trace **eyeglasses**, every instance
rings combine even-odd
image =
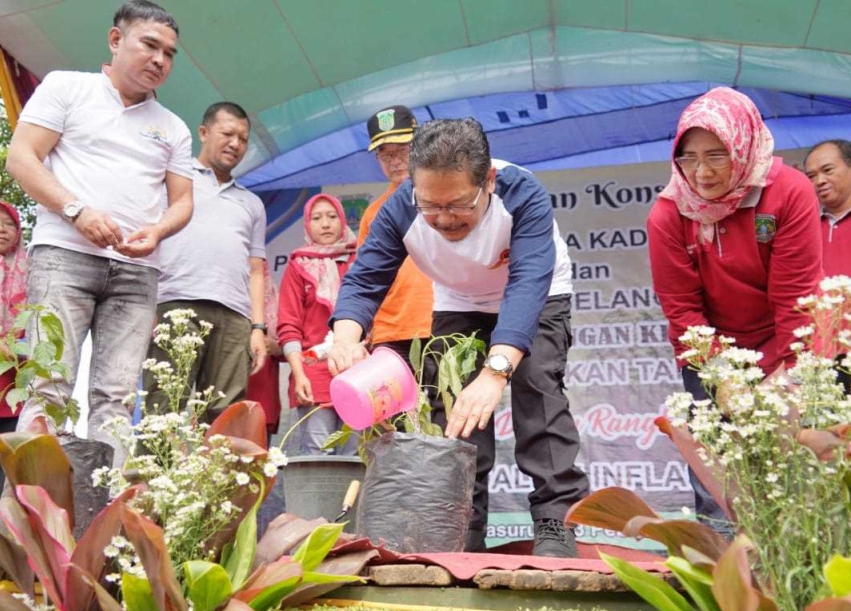
[[[471,215],[477,206],[478,201],[483,191],[483,184],[479,189],[475,197],[472,199],[470,204],[464,205],[451,204],[446,206],[427,205],[423,206],[417,204],[415,188],[412,191],[412,199],[414,207],[422,214],[426,216],[434,216],[441,213],[445,213],[457,216],[467,216]]]
[[[380,150],[375,154],[378,160],[384,163],[389,163],[394,160],[406,161],[410,151],[410,146],[405,146],[404,148],[393,150],[395,151],[384,150]]]
[[[708,155],[704,158],[693,156],[681,156],[674,158],[677,165],[685,172],[695,171],[701,163],[712,169],[723,169],[729,166],[731,162],[730,154],[724,153],[714,153]]]

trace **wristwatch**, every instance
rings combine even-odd
[[[64,219],[73,224],[78,218],[85,206],[79,201],[72,201],[64,206],[62,209],[62,215]]]
[[[515,369],[506,355],[499,354],[494,354],[487,357],[484,363],[484,367],[494,374],[505,378],[509,382]]]
[[[252,329],[250,330],[260,330],[264,332],[265,334],[268,330],[268,326],[264,323],[252,323],[250,328]]]

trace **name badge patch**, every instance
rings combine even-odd
[[[775,215],[759,213],[755,215],[755,224],[756,238],[758,242],[763,243],[769,242],[775,237],[777,229]]]

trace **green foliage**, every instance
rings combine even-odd
[[[693,611],[693,608],[683,596],[661,578],[656,575],[642,570],[619,558],[600,553],[600,557],[607,563],[621,580],[655,608],[661,611]]]
[[[238,527],[233,545],[226,548],[222,555],[223,563],[230,583],[236,588],[242,587],[249,575],[257,549],[257,512],[265,496],[264,492],[265,481],[258,477],[261,489],[256,501]]]
[[[27,400],[37,401],[58,430],[62,430],[68,421],[75,425],[81,414],[78,402],[60,389],[59,383],[70,380],[70,370],[61,360],[64,350],[65,337],[62,322],[56,315],[42,306],[29,304],[25,306],[16,318],[12,327],[0,340],[0,373],[14,369],[16,373],[14,384],[6,388],[0,388],[0,397],[4,397],[15,413]],[[49,385],[61,399],[57,404],[38,391],[37,385]],[[21,339],[26,332],[30,333],[25,339]],[[34,317],[37,324],[31,324]]]
[[[836,553],[824,567],[824,574],[834,596],[840,597],[847,596],[851,596],[851,557],[845,557]]]
[[[127,611],[158,611],[157,605],[154,598],[150,582],[146,578],[140,577],[130,573],[123,573],[121,580],[121,591]]]
[[[29,242],[32,227],[35,222],[35,212],[36,202],[26,194],[17,182],[6,172],[6,164],[8,149],[12,136],[12,130],[6,115],[5,107],[0,103],[0,198],[16,207],[20,213],[24,230],[25,242]]]
[[[211,562],[203,561],[190,561],[184,564],[185,581],[189,597],[193,602],[195,611],[213,611],[232,595],[232,584],[227,572],[222,566]]]

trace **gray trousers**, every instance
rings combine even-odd
[[[529,355],[523,359],[512,377],[511,386],[512,417],[516,442],[515,457],[520,470],[532,478],[534,489],[529,498],[533,520],[554,518],[562,521],[571,505],[588,494],[589,488],[587,477],[575,464],[579,448],[579,435],[570,412],[564,384],[564,376],[568,350],[571,344],[570,317],[570,295],[549,297],[540,316],[538,330]],[[495,462],[494,422],[492,417],[485,430],[475,429],[468,440],[477,446],[477,471],[473,503],[474,514],[470,524],[470,530],[484,530],[487,524],[488,502],[488,475]],[[497,322],[497,314],[474,312],[434,312],[432,334],[438,336],[459,332],[468,335],[474,332],[490,346],[491,333]],[[442,403],[438,397],[432,397],[433,420],[445,429],[446,419]],[[432,366],[428,376],[435,375]],[[478,368],[482,366],[483,358],[479,359]],[[435,378],[431,377],[429,384],[434,384]]]
[[[157,287],[159,272],[152,268],[50,246],[35,246],[31,254],[28,281],[28,302],[46,307],[57,314],[64,327],[65,345],[62,360],[71,371],[71,379],[56,384],[37,382],[37,391],[51,401],[61,401],[70,396],[76,380],[82,345],[88,331],[92,333],[92,353],[90,371],[88,432],[89,438],[106,442],[115,447],[114,466],[122,465],[127,455],[117,440],[100,430],[102,424],[117,417],[130,423],[132,407],[123,405],[124,398],[135,389],[154,324]],[[37,402],[30,401],[22,408],[17,428],[22,431],[43,410]],[[37,330],[28,328],[28,339],[32,342]]]

